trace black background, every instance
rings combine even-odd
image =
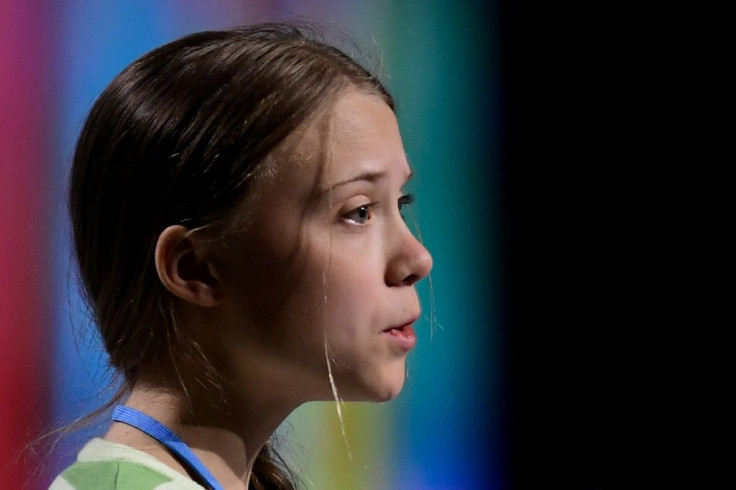
[[[505,297],[507,334],[507,402],[509,474],[511,488],[659,488],[704,480],[694,466],[705,446],[691,426],[703,419],[691,409],[698,404],[692,389],[701,384],[688,365],[696,362],[697,346],[684,325],[699,325],[691,266],[688,202],[700,198],[693,172],[682,174],[679,161],[689,158],[693,132],[682,128],[689,118],[681,112],[688,94],[681,71],[670,71],[673,57],[681,68],[690,62],[676,34],[661,27],[673,25],[666,11],[634,4],[511,2],[499,3],[505,111],[502,159]]]

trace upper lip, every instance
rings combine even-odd
[[[418,320],[419,316],[418,314],[413,316],[406,321],[393,325],[383,330],[385,332],[393,329],[397,329],[410,325],[414,323]]]

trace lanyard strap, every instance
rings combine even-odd
[[[153,418],[137,410],[120,405],[115,407],[112,416],[113,421],[124,423],[138,429],[157,440],[171,451],[178,457],[213,490],[223,490],[223,488],[200,460],[183,441],[161,423]]]

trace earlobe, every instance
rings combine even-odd
[[[194,237],[188,228],[180,225],[174,225],[167,228],[159,235],[155,252],[155,264],[158,275],[164,287],[177,297],[194,304],[205,307],[215,306],[221,302],[220,282],[212,265],[207,258],[201,242]]]

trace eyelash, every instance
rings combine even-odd
[[[373,202],[358,207],[341,216],[341,219],[355,225],[362,226],[371,219],[371,211],[379,202]],[[401,211],[404,205],[408,205],[414,202],[415,198],[413,194],[407,194],[400,197],[397,202],[399,211],[403,219],[405,217]],[[357,213],[363,213],[366,215],[355,219],[349,218]]]
[[[412,204],[415,200],[415,195],[410,193],[402,196],[399,198],[398,203],[399,211],[401,212],[403,206],[406,205]],[[402,218],[404,217],[403,213],[402,215],[401,213]]]

